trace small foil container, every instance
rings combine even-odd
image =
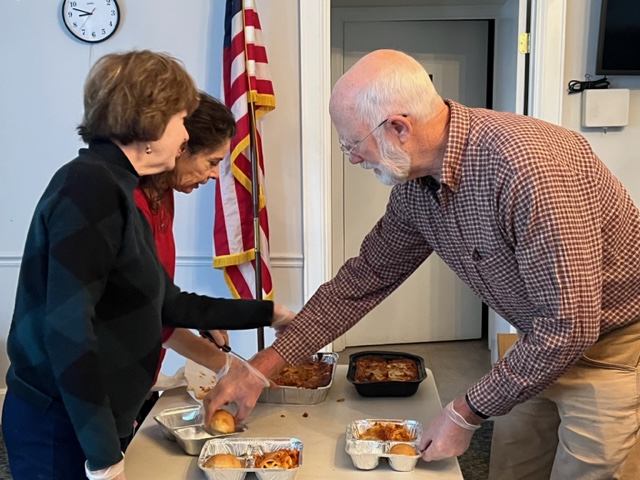
[[[275,438],[265,437],[263,438],[222,438],[208,440],[203,447],[198,460],[198,465],[208,480],[243,480],[248,473],[253,472],[259,480],[291,480],[295,479],[298,469],[302,464],[303,459],[302,444],[301,440],[289,437],[285,438]],[[298,451],[298,467],[287,469],[267,469],[255,467],[254,455],[285,449],[294,449]],[[211,456],[220,453],[227,453],[236,456],[244,467],[241,468],[208,468],[203,466],[204,462]]]
[[[164,437],[171,441],[176,441],[181,448],[189,455],[195,456],[199,455],[206,441],[212,439],[236,434],[248,430],[245,424],[237,424],[235,432],[226,434],[221,432],[219,435],[213,435],[205,431],[203,426],[204,420],[204,411],[202,405],[188,406],[173,408],[164,410],[154,417],[160,428]]]
[[[164,437],[172,441],[176,441],[174,430],[184,427],[196,425],[202,425],[204,420],[204,414],[201,406],[195,405],[186,406],[168,409],[164,410],[154,417],[155,420],[159,425]]]
[[[313,361],[319,360],[333,365],[330,381],[328,385],[315,389],[285,386],[280,386],[276,389],[264,388],[257,401],[263,403],[289,404],[302,405],[312,405],[321,403],[326,399],[329,389],[333,383],[335,375],[338,358],[338,353],[328,353],[320,352],[309,357]]]
[[[420,455],[401,455],[388,452],[395,444],[404,443],[411,445],[418,453],[418,446],[423,433],[423,427],[419,422],[412,420],[384,419],[364,419],[355,421],[348,425],[346,431],[346,443],[345,450],[350,456],[355,467],[362,470],[373,470],[379,465],[380,459],[385,458],[393,470],[406,472],[414,470]],[[400,425],[406,427],[412,438],[411,440],[403,441],[381,440],[366,440],[360,438],[363,433],[376,423]]]

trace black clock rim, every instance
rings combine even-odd
[[[64,17],[64,11],[65,5],[71,0],[63,0],[61,4],[61,17],[64,25],[67,30],[72,36],[74,38],[84,43],[95,44],[100,43],[105,41],[111,37],[115,34],[119,26],[121,15],[121,13],[118,2],[117,0],[112,0],[115,6],[117,13],[117,18],[116,23],[111,33],[110,33],[105,37],[101,39],[97,40],[93,40],[81,37],[74,33],[68,25]]]

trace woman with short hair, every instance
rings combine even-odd
[[[198,107],[198,93],[194,83],[181,64],[169,55],[143,50],[103,56],[90,70],[84,90],[84,117],[78,131],[89,147],[81,149],[77,157],[57,170],[37,205],[27,236],[18,283],[15,308],[6,346],[11,363],[7,375],[7,392],[3,408],[2,428],[14,480],[95,478],[124,480],[124,458],[119,439],[127,436],[153,381],[160,352],[162,325],[202,329],[236,329],[270,325],[283,311],[268,301],[217,299],[179,291],[158,261],[149,225],[133,200],[133,191],[142,176],[172,170],[188,137],[183,120]],[[247,375],[260,375],[248,368]]]

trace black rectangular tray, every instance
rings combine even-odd
[[[381,351],[363,351],[349,355],[349,362],[347,374],[347,380],[353,384],[360,395],[367,397],[403,397],[410,396],[416,393],[419,385],[427,376],[423,358],[419,356],[403,352]],[[416,362],[418,369],[418,379],[409,381],[381,381],[359,382],[355,382],[355,363],[358,358],[367,355],[375,355],[380,356],[388,360],[396,358],[407,358]]]

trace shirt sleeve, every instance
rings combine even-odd
[[[274,305],[272,301],[262,300],[217,298],[181,291],[167,275],[165,299],[162,312],[162,320],[165,327],[198,329],[203,330],[219,329],[232,330],[242,330],[270,326],[273,316]]]
[[[469,398],[479,411],[489,415],[501,415],[540,392],[567,371],[598,338],[600,330],[602,271],[601,205],[597,205],[597,196],[592,193],[595,182],[583,173],[567,168],[558,167],[551,172],[541,169],[516,172],[498,200],[500,221],[504,228],[504,234],[515,253],[515,263],[509,267],[518,271],[524,285],[522,295],[526,295],[535,306],[532,322],[521,323],[525,326],[520,338],[506,357],[494,364],[490,372],[468,391]]]
[[[49,361],[64,404],[83,450],[92,469],[100,469],[119,462],[122,457],[115,421],[111,411],[104,381],[99,364],[98,346],[93,324],[96,306],[104,291],[106,279],[115,259],[120,243],[117,232],[122,232],[123,219],[117,207],[119,201],[117,192],[95,177],[99,172],[87,171],[83,172],[83,181],[51,201],[57,202],[44,220],[47,224],[50,256],[47,277],[47,297],[43,319],[43,336]]]
[[[398,186],[393,189],[384,215],[363,240],[358,256],[347,260],[332,280],[322,285],[307,302],[282,337],[274,342],[273,347],[287,362],[294,363],[315,352],[344,333],[397,288],[433,252],[423,237],[411,224],[407,213],[411,211],[403,186]]]

